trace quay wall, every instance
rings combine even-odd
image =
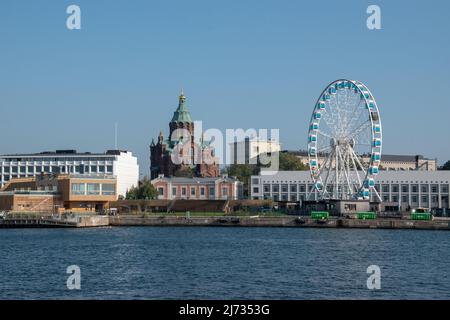
[[[186,217],[166,216],[152,217],[130,216],[119,216],[111,217],[109,222],[111,226],[220,226],[229,227],[233,226],[240,227],[295,227],[330,228],[352,228],[407,229],[413,229],[450,230],[450,220],[423,221],[419,221],[403,219],[384,219],[368,220],[346,219],[341,218],[322,220],[315,220],[308,218],[302,218],[293,216],[281,217],[232,217],[228,216],[224,217]]]

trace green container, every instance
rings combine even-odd
[[[377,217],[375,212],[357,212],[357,217],[358,219],[367,220],[365,219],[370,220],[376,219],[376,217]]]
[[[311,214],[311,218],[314,219],[319,220],[328,219],[329,217],[329,213],[324,211],[312,211]]]
[[[425,221],[431,220],[431,214],[429,213],[411,213],[411,219],[414,220],[427,220]]]

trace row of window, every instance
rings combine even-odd
[[[35,166],[37,167],[31,166],[23,166],[3,167],[3,174],[16,173],[27,173],[31,174],[44,172],[47,173],[53,172],[51,173],[86,173],[90,172],[97,173],[113,173],[113,166],[94,166],[79,165],[75,166]]]
[[[13,162],[75,162],[73,161],[82,162],[86,162],[90,161],[94,162],[99,161],[114,161],[116,157],[81,157],[77,158],[69,157],[38,157],[34,158],[18,158],[0,159],[1,160],[2,160],[4,164],[7,164]]]
[[[428,204],[429,199],[430,198],[426,195],[420,197],[417,195],[411,195],[411,203],[416,205],[419,201],[420,198],[422,204],[424,205]],[[383,195],[382,198],[384,202],[394,202],[398,203],[399,199],[399,197],[395,195],[392,196],[391,199],[387,195]],[[431,195],[431,203],[437,204],[439,201],[439,196],[437,195]],[[409,203],[409,197],[404,195],[402,196],[401,197],[401,202],[404,203]],[[441,201],[447,203],[448,205],[448,196],[441,196]]]
[[[293,184],[290,185],[286,184],[278,185],[280,184],[263,184],[263,190],[265,193],[270,192],[277,193],[281,191],[282,193],[286,193],[289,191],[292,193],[298,193],[296,192],[304,193],[308,188],[311,189],[312,185],[300,184],[301,185]],[[420,193],[429,193],[429,189],[431,193],[439,193],[439,184],[432,184],[431,186],[423,183],[420,187]],[[391,185],[382,184],[381,187],[381,191],[384,193],[398,193],[400,189],[400,185],[397,184]],[[401,193],[408,193],[410,189],[412,193],[419,193],[419,185],[413,184],[415,185],[401,185]],[[440,193],[449,193],[449,184],[441,184],[440,187]],[[253,193],[259,193],[259,187],[253,187]],[[333,186],[328,184],[327,189],[331,193],[333,190]],[[380,191],[380,185],[376,184],[375,189],[378,191]]]
[[[274,201],[293,201],[291,202],[303,201],[306,199],[306,195],[301,195],[297,196],[296,194],[291,194],[289,197],[286,193],[281,195],[275,194],[272,196],[269,194],[264,194],[264,199],[271,199]],[[392,196],[392,199],[389,199],[389,196],[383,196],[383,202],[393,202],[398,203],[398,196]],[[431,203],[435,204],[439,204],[439,197],[436,195],[431,195]],[[418,204],[419,197],[416,195],[411,195],[411,204]],[[429,200],[428,196],[423,196],[419,199],[421,199],[421,205],[428,205],[428,200]],[[441,201],[443,204],[448,206],[449,202],[448,196],[441,196]],[[409,203],[408,196],[402,196],[402,203]]]
[[[187,196],[188,187],[181,187],[181,192],[182,193],[178,194],[178,187],[172,187],[172,196]],[[216,192],[215,193],[215,188],[216,187],[212,186],[208,188],[208,193],[209,197],[214,197]],[[196,196],[197,194],[197,188],[195,187],[190,187],[190,196]],[[200,187],[199,190],[200,196],[205,196],[206,194],[206,187]],[[221,192],[222,190],[222,196],[228,196],[228,187],[222,187]],[[160,196],[164,196],[164,188],[162,187],[158,187],[158,192]]]
[[[101,183],[72,183],[71,186],[71,194],[74,195],[101,195],[99,194],[106,195],[115,195],[115,184],[107,183],[99,184]]]

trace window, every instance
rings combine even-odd
[[[115,195],[115,184],[102,184],[102,194],[105,195]]]
[[[223,187],[222,190],[222,196],[228,196],[228,187]]]
[[[306,185],[303,184],[299,186],[299,191],[301,192],[305,192],[306,190]]]
[[[431,198],[432,203],[438,203],[438,196],[436,195],[432,195]]]
[[[278,195],[274,195],[273,198],[273,199],[275,202],[279,201],[279,196]]]
[[[253,189],[253,193],[259,193],[259,187],[254,187]]]
[[[10,167],[4,167],[4,173],[10,173]]]
[[[436,184],[432,185],[431,186],[431,192],[434,193],[438,193],[438,185],[434,185]]]
[[[428,185],[421,185],[421,192],[423,193],[427,193],[428,191]]]
[[[163,196],[164,194],[164,188],[162,187],[158,187],[158,192],[159,196]]]
[[[215,187],[210,187],[209,190],[209,195],[211,196],[215,196]]]
[[[388,193],[389,191],[389,185],[384,184],[383,186],[382,184],[382,192],[384,193]]]
[[[384,195],[383,197],[383,201],[385,202],[389,202],[389,196]]]
[[[393,197],[392,195],[392,202],[398,202],[398,196],[394,195]]]
[[[252,184],[259,184],[259,179],[255,178],[252,179]]]
[[[112,174],[113,172],[113,166],[107,166],[107,173]]]
[[[283,184],[281,188],[281,191],[284,193],[288,192],[288,185],[284,184]]]
[[[21,166],[20,169],[20,173],[25,173],[26,171],[26,167],[25,166]]]
[[[91,172],[93,173],[97,173],[97,166],[91,166]]]
[[[201,196],[205,196],[205,189],[206,188],[202,187],[200,189],[200,194]]]
[[[291,195],[290,198],[291,198],[290,201],[295,202],[297,201],[297,196],[295,195]]]
[[[407,185],[402,185],[401,189],[402,191],[402,193],[407,193],[409,190],[409,186]]]
[[[174,187],[172,189],[172,196],[176,196],[177,194],[177,189],[178,188]]]
[[[195,187],[191,187],[190,191],[191,189],[191,194],[190,192],[191,196],[195,196],[196,194],[196,192]]]
[[[417,193],[418,191],[418,185],[412,185],[411,188],[413,193]]]
[[[97,183],[88,183],[87,186],[87,194],[90,195],[99,195],[100,193],[100,185]]]
[[[36,166],[36,173],[41,173],[42,171],[42,166]]]
[[[16,166],[12,167],[12,171],[13,173],[17,173],[18,171],[18,167],[14,167]]]
[[[407,203],[408,201],[408,197],[404,195],[402,197],[402,201],[403,203]]]
[[[291,185],[290,188],[290,192],[295,193],[297,192],[297,185]]]
[[[283,201],[287,201],[288,199],[288,195],[286,194],[282,194],[281,200]]]
[[[269,184],[265,184],[263,188],[264,188],[264,192],[270,192],[270,185]]]
[[[104,173],[105,171],[105,167],[103,166],[99,166],[99,171],[100,173]]]
[[[32,166],[28,166],[28,173],[29,173],[33,174],[34,172],[34,167]]]
[[[272,185],[272,192],[279,192],[279,185]]]
[[[392,192],[394,193],[398,193],[399,191],[399,186],[397,185],[392,185]]]
[[[53,173],[59,173],[59,167],[57,166],[52,166],[52,170],[51,168],[52,172]]]
[[[85,193],[85,184],[83,183],[73,183],[72,186],[72,194],[77,195],[84,195]]]
[[[428,197],[426,196],[422,196],[422,203],[424,204],[428,203]]]
[[[348,204],[344,204],[344,210],[347,211],[356,211],[356,204],[350,204],[346,203]]]
[[[182,187],[182,196],[186,196],[187,191],[186,188],[187,187]]]
[[[449,188],[448,184],[443,184],[445,185],[441,185],[441,192],[444,193],[448,193],[449,189]]]
[[[414,194],[411,198],[413,203],[417,203],[418,201],[418,197],[415,195]]]

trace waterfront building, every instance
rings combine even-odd
[[[449,205],[450,191],[449,187],[450,181],[450,171],[412,171],[380,171],[376,178],[375,184],[375,188],[378,192],[384,205],[399,209],[403,211],[414,208],[423,207],[431,209],[450,209]],[[302,202],[306,200],[317,200],[317,193],[313,191],[313,183],[309,171],[280,171],[273,175],[260,175],[251,177],[251,199],[271,199],[278,202]],[[375,195],[371,193],[371,201],[378,201]]]
[[[158,200],[174,200],[178,199],[193,200],[235,200],[242,199],[243,195],[243,187],[241,182],[234,178],[224,175],[220,177],[196,177],[192,178],[176,177],[166,177],[162,175],[151,181],[151,182],[158,191]]]
[[[272,140],[262,140],[255,138],[246,137],[243,141],[238,141],[230,144],[230,156],[229,158],[232,164],[250,164],[248,163],[259,164],[258,159],[260,155],[266,155],[270,157],[272,153],[279,152],[281,151],[281,145],[278,141]]]
[[[379,165],[380,170],[408,171],[412,170],[425,171],[436,171],[438,166],[437,159],[432,159],[426,158],[422,155],[397,155],[383,154],[381,157],[380,167]],[[284,152],[294,155],[302,161],[305,165],[309,165],[308,152],[304,150],[292,151],[285,150]],[[326,159],[326,154],[320,155],[319,153],[318,158],[318,162],[320,166]],[[362,160],[367,162],[371,161],[369,156],[362,156]]]
[[[116,177],[117,181],[117,194],[120,196],[125,196],[127,191],[133,186],[137,186],[139,178],[139,168],[137,159],[130,151],[114,150],[109,150],[104,153],[89,153],[91,152],[80,153],[75,150],[58,150],[54,151],[28,154],[0,155],[0,182],[2,187],[11,180],[17,178],[25,178],[34,177],[41,174],[73,174],[91,176],[99,176],[110,175]]]
[[[151,179],[155,179],[161,174],[167,177],[176,175],[178,171],[187,168],[191,169],[194,176],[201,177],[215,177],[219,176],[219,161],[214,154],[214,150],[210,145],[210,141],[204,141],[203,136],[198,144],[194,140],[194,123],[186,104],[186,98],[182,91],[179,97],[179,104],[169,124],[169,136],[165,140],[161,130],[156,142],[153,139],[150,146],[150,165]],[[171,156],[173,151],[180,152],[186,152],[186,154],[181,156],[187,157],[189,160],[180,164],[175,164],[172,160]],[[177,129],[184,129],[188,131],[190,135],[190,141],[187,142],[183,136],[178,136]],[[181,146],[186,144],[187,148],[179,148],[183,150],[177,150],[177,146]],[[197,161],[196,154],[201,154],[201,161]]]
[[[117,179],[109,175],[97,175],[51,174],[41,174],[33,177],[21,178],[16,178],[7,182],[0,192],[0,210],[23,212],[46,212],[69,211],[82,212],[101,211],[108,207],[109,202],[118,200],[117,189]]]

